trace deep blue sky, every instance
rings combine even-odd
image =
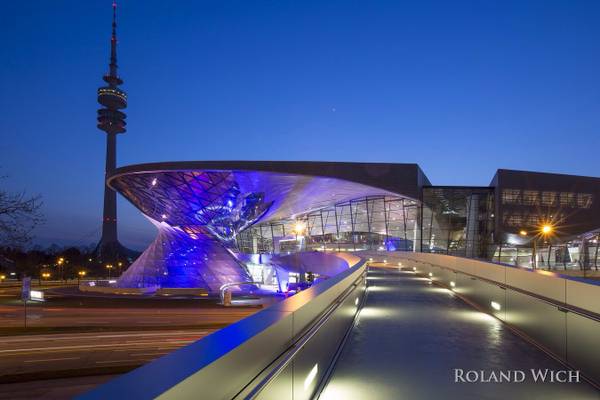
[[[129,97],[128,132],[119,138],[119,164],[174,160],[257,159],[405,162],[418,162],[434,184],[487,185],[498,167],[599,176],[600,112],[600,7],[599,1],[376,1],[124,1],[119,2],[119,66]],[[87,244],[98,240],[101,215],[105,136],[95,128],[96,90],[108,66],[111,1],[5,1],[0,21],[3,43],[0,49],[0,143],[2,175],[9,175],[0,185],[14,191],[43,194],[48,223],[37,232],[38,243]],[[125,244],[139,249],[153,237],[153,227],[120,198],[120,235]]]

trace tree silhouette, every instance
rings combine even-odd
[[[42,205],[41,196],[38,195],[29,197],[24,193],[10,193],[0,189],[0,245],[5,246],[12,246],[19,247],[28,244],[32,238],[31,234],[34,228],[43,222],[44,218],[40,211]]]

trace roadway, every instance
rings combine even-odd
[[[60,376],[62,371],[73,375],[78,375],[97,373],[108,368],[120,367],[120,370],[130,369],[139,366],[210,334],[215,329],[200,329],[202,330],[142,331],[96,333],[46,334],[2,337],[0,341],[0,382],[7,382],[17,377],[36,376]]]
[[[122,305],[110,307],[84,307],[54,306],[50,304],[36,304],[27,306],[27,327],[31,329],[40,328],[100,328],[113,329],[117,327],[122,328],[132,328],[164,326],[168,327],[185,326],[215,326],[222,327],[232,323],[259,310],[259,307],[236,307],[226,308],[222,307],[192,306],[182,304],[180,308],[165,306],[157,303],[154,307],[139,307]],[[0,315],[1,327],[0,331],[4,331],[8,328],[20,328],[24,326],[24,308],[22,304],[11,304],[9,305],[0,305]]]
[[[278,300],[274,298],[260,299],[235,299],[233,307],[224,307],[216,304],[216,299],[135,297],[117,296],[85,296],[78,293],[76,288],[46,289],[47,301],[42,303],[27,303],[27,328],[24,328],[24,307],[19,298],[20,288],[1,287],[0,292],[0,399],[32,398],[67,399],[109,379],[109,375],[124,373],[195,341],[214,331],[237,321],[262,309],[263,305]]]
[[[456,296],[452,291],[433,285],[429,279],[417,276],[412,272],[395,269],[371,268],[368,273],[368,289],[365,303],[336,363],[320,399],[429,399],[435,398],[472,399],[599,399],[600,395],[589,383],[569,383],[533,382],[530,369],[566,370],[564,366],[516,334],[494,317],[476,310]],[[465,382],[455,382],[456,370],[485,372],[489,381],[491,371],[524,371],[527,377],[523,383]]]
[[[90,330],[121,329],[131,328],[133,330],[160,327],[174,328],[179,327],[224,327],[259,310],[265,305],[278,300],[274,298],[248,299],[236,299],[233,304],[241,307],[223,307],[216,304],[217,300],[208,298],[163,298],[139,296],[92,295],[79,293],[76,287],[63,287],[44,290],[46,302],[27,302],[27,328],[34,331],[50,328],[74,331],[79,328]],[[0,288],[0,333],[10,334],[14,331],[22,332],[25,322],[25,309],[20,298],[20,288]]]
[[[113,378],[119,373],[124,373],[162,356],[203,337],[211,333],[214,329],[188,330],[99,333],[32,335],[2,337],[0,343],[0,399],[69,399]],[[65,375],[69,378],[58,378]]]

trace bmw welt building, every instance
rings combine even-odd
[[[302,253],[305,261],[312,254],[321,259],[331,253],[363,251],[398,251],[438,253],[489,260],[529,268],[557,269],[567,271],[597,270],[600,224],[600,178],[498,169],[488,186],[434,186],[417,164],[321,162],[249,161],[195,161],[142,164],[118,168],[108,177],[107,184],[123,195],[157,227],[158,234],[155,240],[121,277],[117,285],[123,287],[203,288],[212,293],[226,283],[277,280],[278,267],[292,266],[301,273],[309,269],[296,257]]]

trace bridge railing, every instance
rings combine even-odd
[[[363,256],[380,262],[384,260],[390,265],[407,267],[446,287],[469,301],[483,311],[493,315],[513,328],[519,333],[573,369],[577,369],[598,387],[600,387],[600,346],[598,340],[600,336],[600,284],[547,271],[533,270],[453,256],[425,253],[396,252],[398,253],[364,253]]]
[[[275,398],[280,399],[308,399],[314,394],[332,362],[343,339],[352,325],[356,314],[365,294],[366,282],[366,263],[362,260],[357,264],[333,277],[187,346],[105,384],[79,397],[83,399],[233,399]]]

